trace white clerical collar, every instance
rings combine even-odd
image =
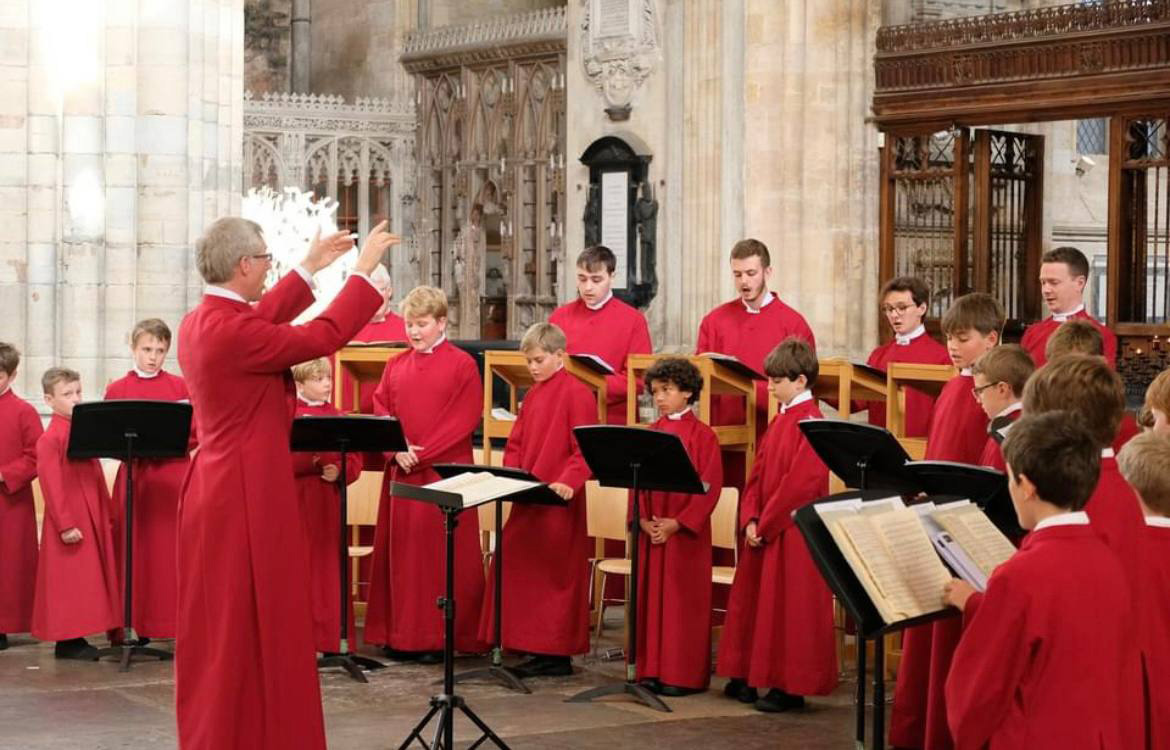
[[[1076,511],[1057,514],[1044,519],[1038,522],[1032,531],[1038,531],[1045,528],[1061,526],[1087,525],[1090,523],[1088,515],[1085,511]]]
[[[140,378],[145,379],[152,379],[158,377],[161,372],[162,372],[161,368],[152,373],[149,373],[139,369],[136,365],[132,369],[135,374]]]
[[[813,399],[813,394],[810,390],[805,390],[795,396],[786,404],[781,404],[779,410],[780,414],[784,414],[788,410]]]
[[[602,309],[613,297],[612,289],[611,291],[607,293],[606,297],[596,304],[591,304],[582,299],[586,307],[591,310],[596,311]]]
[[[1003,409],[992,418],[995,419],[1001,418],[1022,410],[1022,402],[1018,401],[1011,404]]]
[[[1147,515],[1145,518],[1145,522],[1147,526],[1153,527],[1170,528],[1170,517],[1161,516]]]
[[[960,369],[960,376],[972,376],[972,367],[965,367]]]
[[[445,334],[441,334],[439,338],[427,349],[420,352],[420,353],[425,354],[433,354],[440,345],[447,340]]]
[[[692,408],[689,404],[688,406],[681,410],[675,413],[666,415],[668,419],[676,421],[680,420],[688,413],[693,412]]]
[[[904,335],[902,334],[895,334],[895,341],[897,345],[907,346],[915,339],[924,334],[926,330],[924,324],[919,324],[919,326],[909,333]]]
[[[1115,452],[1112,447],[1108,447],[1101,450],[1101,458],[1115,458]]]
[[[322,400],[312,400],[305,398],[301,393],[297,393],[297,397],[300,402],[308,406],[313,407],[319,407],[325,405],[326,401]]]
[[[758,308],[751,307],[746,300],[741,299],[746,311],[750,314],[758,314],[769,304],[774,301],[775,297],[770,291],[766,291]]]
[[[204,294],[210,296],[214,296],[245,304],[249,304],[247,300],[237,293],[229,289],[220,286],[212,285],[207,285],[204,290]]]
[[[1071,311],[1059,313],[1054,312],[1052,315],[1053,320],[1059,323],[1063,323],[1085,310],[1084,304],[1082,303]]]

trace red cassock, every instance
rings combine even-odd
[[[874,349],[866,363],[885,373],[891,363],[902,363],[948,365],[952,363],[946,348],[928,334],[924,333],[911,340],[908,344],[902,345],[893,340]],[[907,437],[923,437],[927,435],[934,406],[934,398],[918,389],[907,388],[905,402],[905,427]],[[868,424],[886,427],[886,406],[883,401],[867,402],[862,408],[868,407]]]
[[[81,637],[119,627],[122,623],[121,593],[117,571],[109,496],[103,471],[97,459],[69,460],[67,454],[71,421],[55,414],[36,445],[37,469],[45,504],[42,544],[37,569],[35,602],[30,632],[39,640],[58,641]],[[82,533],[82,541],[68,545],[60,539],[60,533],[74,527]]]
[[[826,695],[836,687],[838,672],[834,639],[832,595],[822,579],[790,514],[828,493],[828,470],[798,428],[800,420],[823,418],[815,401],[809,400],[776,416],[765,434],[740,505],[739,526],[742,531],[755,518],[759,534],[767,541],[761,548],[742,546],[728,605],[728,612],[718,654],[717,674],[747,679],[750,685],[760,688],[774,687],[795,695]]]
[[[313,321],[295,326],[286,324],[313,302],[311,290],[297,273],[289,273],[254,306],[209,294],[184,318],[178,333],[178,358],[192,397],[200,442],[180,500],[178,550],[179,599],[176,659],[176,702],[180,746],[185,749],[326,747],[315,658],[305,535],[298,505],[289,440],[295,397],[290,366],[331,353],[350,340],[381,304],[381,295],[365,278],[351,277],[328,308]]]
[[[591,548],[587,534],[584,484],[592,474],[582,458],[572,428],[597,423],[597,399],[592,391],[563,368],[546,381],[533,386],[526,395],[504,452],[504,465],[525,469],[547,483],[563,482],[576,491],[568,506],[514,505],[503,529],[502,637],[504,648],[527,653],[568,656],[589,651],[588,559]],[[480,626],[480,640],[494,641],[494,597],[490,591],[495,572],[493,567]]]
[[[473,358],[444,339],[429,354],[411,350],[389,361],[374,397],[375,413],[398,418],[409,444],[419,446],[419,465],[408,473],[401,470],[391,453],[387,455],[387,467],[375,535],[369,599],[365,625],[365,641],[405,651],[436,651],[442,649],[444,637],[442,614],[434,603],[445,590],[444,515],[435,505],[388,495],[390,481],[421,485],[440,479],[432,464],[473,462],[471,438],[481,416],[483,382]],[[484,578],[477,513],[467,511],[459,516],[456,531],[455,599],[456,603],[456,650],[481,653],[487,647],[478,637],[478,626],[483,602]]]
[[[404,318],[389,311],[383,320],[369,323],[353,337],[352,341],[364,343],[383,342],[397,342],[404,346],[407,339]],[[359,412],[365,414],[374,414],[373,396],[378,384],[370,382],[359,384]],[[345,405],[348,409],[353,388],[353,379],[343,367],[341,383],[334,385],[335,389],[340,388],[337,392],[346,395]],[[380,464],[376,469],[381,470]]]
[[[296,451],[293,455],[293,467],[308,556],[316,651],[339,652],[341,586],[339,568],[339,540],[341,531],[340,498],[337,482],[325,482],[320,475],[324,467],[331,464],[341,468],[341,458],[339,453],[316,454]],[[310,405],[298,399],[295,416],[339,416],[340,412],[330,404]],[[359,478],[362,470],[360,453],[347,456],[346,481],[350,485]],[[352,591],[347,596],[348,619],[347,638],[351,648],[355,645]]]
[[[132,624],[137,634],[154,638],[174,638],[177,607],[177,575],[175,555],[179,496],[190,461],[187,457],[170,460],[138,460],[134,469],[133,576]],[[175,401],[190,401],[185,380],[162,370],[153,378],[143,378],[132,370],[106,388],[105,399],[129,399]],[[125,467],[120,467],[112,495],[117,523],[115,527],[119,572],[124,575],[122,528],[125,498]]]
[[[637,309],[614,297],[610,299],[597,310],[592,310],[579,298],[554,310],[548,321],[564,330],[567,341],[567,351],[571,354],[594,354],[605,360],[617,372],[606,377],[608,410],[607,423],[624,425],[627,421],[627,373],[626,362],[628,354],[649,354],[653,349],[646,319]]]
[[[1086,525],[1061,525],[1029,533],[1017,554],[994,571],[978,609],[966,613],[967,622],[946,683],[948,722],[958,750],[1011,749],[1109,750],[1140,747],[1125,743],[1118,720],[1127,691],[1119,676],[1127,672],[1133,658],[1125,643],[1125,623],[1132,618],[1131,603],[1117,560]]]
[[[989,435],[986,441],[977,464],[983,466],[995,469],[1002,472],[1006,472],[1006,464],[1004,460],[1000,441],[996,439],[994,435]],[[1021,409],[1017,409],[1004,416],[1014,422],[1022,415]]]
[[[1112,447],[1117,454],[1130,439],[1141,433],[1141,429],[1133,415],[1127,411],[1123,413],[1121,421],[1119,425],[1117,436],[1113,442]]]
[[[1139,608],[1142,627],[1141,643],[1147,644],[1144,659],[1145,680],[1147,687],[1147,715],[1150,719],[1150,750],[1167,750],[1170,746],[1170,643],[1166,636],[1170,631],[1170,526],[1149,524],[1150,520],[1166,523],[1166,519],[1147,519],[1142,549],[1144,557],[1141,569],[1145,582]]]
[[[932,624],[907,628],[903,635],[903,652],[899,668],[891,716],[889,741],[892,746],[908,748],[948,748],[952,746],[947,726],[944,686],[950,663],[961,632],[961,619],[953,617]],[[928,436],[925,459],[977,464],[987,441],[988,418],[972,394],[973,376],[959,374],[946,383],[935,404]]]
[[[1051,316],[1041,321],[1028,326],[1021,340],[1021,345],[1031,356],[1037,368],[1043,366],[1046,362],[1045,350],[1049,339],[1061,324]],[[1083,309],[1067,318],[1071,320],[1086,320],[1093,324],[1101,333],[1104,340],[1105,357],[1112,366],[1116,363],[1117,351],[1117,340],[1115,334],[1107,327],[1092,317]]]
[[[8,388],[0,397],[0,425],[4,426],[0,434],[0,502],[0,548],[3,552],[3,563],[0,567],[0,634],[29,632],[33,612],[38,552],[37,531],[32,483],[37,474],[37,441],[43,431],[40,418],[33,407]]]
[[[710,680],[712,565],[710,516],[716,506],[722,487],[722,466],[718,440],[713,430],[688,411],[679,419],[659,418],[652,428],[678,435],[701,479],[710,485],[705,495],[658,492],[642,493],[639,512],[642,519],[675,518],[682,527],[663,544],[651,544],[647,535],[639,531],[638,659],[636,667],[638,679],[656,678],[668,685],[701,689],[707,686]]]

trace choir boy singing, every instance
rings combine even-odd
[[[642,495],[639,507],[639,601],[637,678],[649,689],[665,696],[683,696],[706,690],[710,680],[712,563],[710,518],[722,490],[722,469],[718,440],[713,430],[695,417],[692,405],[699,397],[703,383],[698,369],[685,359],[667,358],[658,360],[644,376],[660,416],[651,428],[678,435],[701,479],[710,486],[706,494],[697,495],[651,491]]]
[[[0,342],[0,544],[4,557],[0,570],[0,651],[8,647],[7,633],[22,633],[30,630],[36,581],[38,546],[32,481],[36,476],[36,444],[43,431],[40,419],[33,406],[17,395],[12,387],[20,360],[19,351],[11,344]]]
[[[303,523],[310,570],[310,585],[316,650],[328,655],[339,651],[341,585],[338,567],[338,541],[341,530],[339,480],[351,484],[359,478],[362,469],[360,453],[347,456],[346,476],[342,479],[340,454],[297,452],[292,455],[300,511]],[[297,394],[295,416],[337,416],[341,413],[331,404],[332,376],[328,358],[322,357],[293,366],[292,372]],[[354,645],[354,620],[351,591],[347,591],[348,625],[347,642]]]
[[[960,372],[946,383],[935,404],[927,440],[926,459],[952,461],[973,464],[978,463],[987,439],[988,417],[972,394],[974,379],[971,368],[975,361],[998,344],[1005,317],[1000,303],[988,294],[972,293],[958,298],[943,315],[942,326],[952,363]],[[960,623],[953,618],[932,624],[908,628],[904,634],[902,659],[899,668],[891,719],[890,741],[895,747],[945,750],[952,745],[947,731],[943,687],[950,659],[960,631]]]
[[[66,368],[49,368],[42,378],[44,398],[52,413],[47,431],[37,440],[37,469],[45,504],[45,512],[31,631],[39,640],[56,641],[55,654],[57,659],[98,660],[98,651],[86,641],[85,635],[115,629],[121,624],[121,597],[114,545],[111,502],[102,468],[98,459],[70,460],[67,455],[73,407],[83,401],[80,374]]]
[[[504,648],[532,655],[530,659],[513,669],[523,677],[572,675],[571,655],[585,653],[589,646],[588,568],[580,562],[589,556],[591,548],[587,534],[584,486],[591,473],[581,455],[572,429],[597,423],[597,400],[592,391],[564,368],[566,345],[564,333],[552,323],[535,323],[524,334],[520,346],[535,384],[526,394],[504,451],[504,465],[530,471],[569,504],[565,507],[515,504],[501,534],[506,563],[503,570],[501,627]],[[494,596],[488,592],[480,625],[480,639],[489,643],[494,637]]]
[[[989,420],[989,436],[977,464],[1003,471],[1005,467],[1002,456],[1000,442],[1020,415],[1022,407],[1022,395],[1025,384],[1035,369],[1032,358],[1018,345],[1003,345],[994,348],[979,357],[972,366],[973,384],[972,392]]]
[[[390,481],[422,485],[440,479],[432,466],[439,463],[472,463],[472,435],[481,417],[483,382],[473,358],[446,339],[447,296],[438,288],[423,286],[414,288],[401,303],[410,351],[389,361],[374,397],[375,413],[398,418],[409,444],[407,450],[388,454],[383,496],[377,520],[365,636],[367,642],[385,645],[389,658],[435,663],[441,661],[443,642],[442,612],[434,605],[445,589],[444,520],[442,510],[430,504],[388,495]],[[477,636],[484,586],[478,519],[475,513],[462,514],[456,530],[456,650],[481,653],[487,647]]]
[[[1090,270],[1088,260],[1081,251],[1072,247],[1057,247],[1042,254],[1039,279],[1043,298],[1051,314],[1047,319],[1029,326],[1025,332],[1021,344],[1032,357],[1038,368],[1047,362],[1046,347],[1048,339],[1063,323],[1073,320],[1087,320],[1101,332],[1104,342],[1105,356],[1111,364],[1116,361],[1117,349],[1116,336],[1105,326],[1091,317],[1085,310],[1083,297]]]
[[[880,292],[881,310],[893,332],[893,339],[873,350],[866,364],[885,372],[891,363],[907,363],[949,365],[951,361],[946,348],[926,332],[924,322],[930,298],[930,290],[925,282],[916,277],[902,276],[887,281]],[[905,391],[905,435],[911,437],[926,437],[935,401],[930,395],[915,389]],[[868,420],[870,424],[887,427],[885,402],[868,402]]]
[[[1147,388],[1145,399],[1145,408],[1150,412],[1151,426],[1154,431],[1170,433],[1170,368],[1158,374]]]
[[[133,570],[132,624],[137,634],[145,638],[174,638],[177,607],[177,575],[175,553],[179,494],[189,466],[188,457],[173,459],[144,459],[136,461],[134,469]],[[105,391],[105,399],[126,399],[188,402],[190,397],[184,380],[162,369],[173,338],[170,329],[161,319],[147,319],[136,324],[131,334],[131,348],[134,366],[126,375],[110,384]],[[113,492],[114,513],[119,520],[124,510],[125,466],[119,469]],[[119,570],[124,569],[121,560],[124,528],[115,528],[115,540],[119,550]]]
[[[1019,551],[992,573],[985,594],[976,598],[969,584],[953,580],[945,591],[945,601],[964,611],[965,628],[946,683],[948,720],[957,750],[989,748],[1138,748],[1127,743],[1121,724],[1125,686],[1121,680],[1128,670],[1127,629],[1133,610],[1125,576],[1117,560],[1090,527],[1084,507],[1097,481],[1100,448],[1097,439],[1068,411],[1023,417],[1012,429],[1003,445],[1011,497],[1020,526],[1030,530]]]
[[[797,427],[802,420],[823,418],[811,391],[820,367],[811,346],[801,339],[789,338],[776,347],[764,362],[770,390],[781,406],[761,442],[739,509],[739,526],[745,538],[732,587],[724,633],[719,646],[717,673],[731,678],[724,688],[725,695],[753,704],[760,711],[777,712],[803,707],[805,695],[828,695],[837,685],[837,665],[833,631],[832,596],[811,559],[804,540],[794,526],[792,513],[828,493],[828,470]],[[761,698],[759,689],[768,689]]]
[[[1141,640],[1148,647],[1143,661],[1148,727],[1148,747],[1154,750],[1170,749],[1170,645],[1165,637],[1170,631],[1170,435],[1150,432],[1136,437],[1124,447],[1118,457],[1119,470],[1135,491],[1145,516],[1141,575],[1145,581],[1138,611],[1142,630]]]
[[[651,352],[651,339],[645,318],[637,309],[614,297],[612,290],[617,259],[609,248],[599,245],[584,249],[577,258],[576,267],[577,299],[554,310],[548,321],[562,328],[567,340],[567,351],[571,354],[591,354],[601,358],[615,371],[606,377],[608,409],[607,420],[608,424],[626,424],[627,394],[627,357],[631,354],[647,354]]]

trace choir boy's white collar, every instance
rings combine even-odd
[[[158,377],[162,370],[161,368],[152,373],[148,373],[139,369],[136,365],[132,369],[135,374],[140,378],[145,379],[152,379]]]
[[[1085,307],[1083,303],[1072,310],[1071,311],[1058,313],[1054,312],[1051,317],[1056,322],[1061,323],[1065,322],[1085,310]]]
[[[766,290],[758,307],[759,308],[754,308],[745,300],[740,299],[749,314],[758,314],[768,305],[774,301],[775,297],[772,292]]]
[[[425,354],[433,354],[440,345],[447,340],[447,338],[444,332],[428,349],[420,351],[420,353]]]
[[[993,419],[1001,418],[1022,410],[1022,401],[1018,401],[1006,407],[993,417]]]
[[[1145,522],[1147,526],[1152,527],[1170,528],[1170,518],[1164,516],[1148,515],[1145,518]]]
[[[297,398],[300,402],[308,406],[313,407],[319,407],[325,405],[326,401],[322,400],[312,400],[305,398],[301,393],[297,393]]]
[[[589,310],[596,311],[602,309],[613,297],[612,290],[607,293],[606,297],[596,304],[591,304],[582,299],[582,301]]]
[[[1076,511],[1057,514],[1044,519],[1038,522],[1032,531],[1039,531],[1045,528],[1060,526],[1089,525],[1089,517],[1085,511]]]
[[[692,412],[693,410],[691,405],[687,405],[685,408],[675,413],[666,415],[669,420],[677,421],[682,419],[688,413]]]
[[[973,375],[972,368],[970,367],[964,367],[960,369],[959,375],[969,377]]]
[[[1107,458],[1115,458],[1115,451],[1111,446],[1106,448],[1102,449],[1100,458],[1104,459]]]
[[[924,324],[918,324],[920,325],[908,334],[895,334],[895,341],[896,345],[907,346],[914,340],[924,334],[926,330]]]
[[[788,410],[813,399],[813,394],[810,390],[805,390],[793,397],[788,403],[780,405],[779,413],[784,414]]]

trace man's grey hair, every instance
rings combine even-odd
[[[237,217],[223,217],[210,224],[196,243],[196,260],[198,269],[205,282],[209,284],[223,284],[232,278],[240,259],[245,256],[264,253],[266,247],[260,225],[252,221]]]

